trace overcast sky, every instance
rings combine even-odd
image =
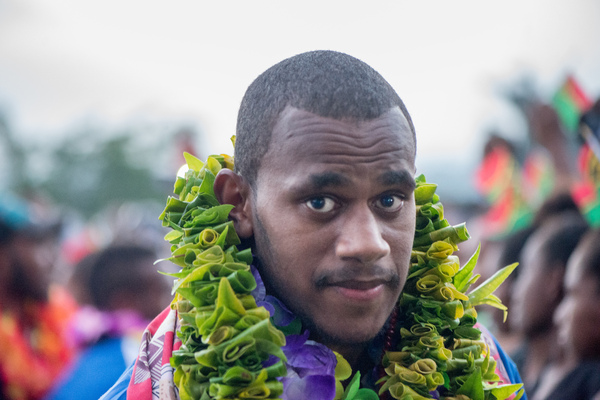
[[[396,88],[412,115],[418,133],[418,166],[422,170],[435,159],[452,160],[458,171],[478,159],[485,132],[495,127],[509,136],[519,137],[523,128],[514,111],[498,97],[498,88],[526,73],[534,77],[541,94],[549,98],[567,73],[573,73],[591,97],[600,96],[600,2],[595,0],[413,1],[287,1],[115,0],[0,0],[0,103],[15,129],[28,138],[56,135],[77,122],[90,119],[118,125],[137,118],[180,119],[197,124],[207,136],[205,154],[231,151],[229,137],[234,134],[237,107],[247,86],[262,71],[282,59],[306,50],[331,49],[347,52],[371,64]]]

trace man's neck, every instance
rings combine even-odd
[[[370,371],[371,371],[374,366],[372,361],[368,354],[368,343],[346,344],[340,344],[339,342],[324,340],[322,338],[311,335],[310,339],[320,343],[343,356],[345,360],[349,363],[353,372],[360,371],[363,376]]]
[[[336,352],[342,355],[351,366],[353,370],[359,369],[360,365],[365,363],[365,359],[369,359],[368,358],[366,350],[367,346],[363,344],[364,345],[340,345],[330,344],[324,343],[327,347]]]

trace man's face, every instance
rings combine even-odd
[[[553,312],[560,297],[559,292],[563,277],[561,266],[550,266],[546,264],[557,261],[548,260],[544,248],[548,235],[541,229],[527,241],[523,250],[523,263],[520,274],[513,286],[511,303],[513,307],[509,308],[509,317],[515,328],[529,337],[547,333],[552,327]]]
[[[598,305],[600,301],[600,294],[598,290],[599,283],[596,277],[587,271],[584,263],[585,247],[578,247],[569,259],[564,283],[565,295],[554,314],[554,322],[557,327],[559,343],[570,351],[579,359],[600,359],[600,332],[598,328],[600,324],[600,309]]]
[[[42,257],[43,253],[40,250],[40,245],[31,238],[21,235],[17,235],[12,241],[10,246],[7,251],[8,252],[2,256],[7,258],[12,270],[11,282],[12,290],[19,296],[41,302],[47,301],[47,294],[52,266],[48,261]]]
[[[252,198],[252,217],[256,251],[261,263],[261,271],[269,289],[306,322],[315,337],[326,343],[349,344],[364,342],[374,337],[382,327],[393,309],[406,279],[415,228],[414,181],[414,161],[415,143],[406,118],[397,107],[378,118],[365,122],[351,122],[322,117],[303,110],[288,107],[281,114],[274,128],[269,149],[262,162]]]

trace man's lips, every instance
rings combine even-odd
[[[384,280],[358,281],[350,280],[352,281],[344,281],[330,284],[329,286],[334,289],[340,294],[350,300],[365,301],[372,300],[378,297],[383,292],[386,281]]]
[[[387,283],[387,281],[380,279],[375,280],[351,280],[331,283],[330,286],[335,286],[348,289],[355,290],[369,290]]]

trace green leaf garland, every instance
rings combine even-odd
[[[480,278],[473,273],[480,251],[479,247],[469,261],[461,269],[458,258],[452,254],[458,250],[458,244],[468,239],[469,235],[464,224],[452,226],[445,220],[443,207],[436,192],[437,185],[426,182],[425,176],[421,175],[416,180],[415,200],[417,212],[416,217],[417,221],[409,274],[399,302],[401,318],[400,339],[397,350],[386,352],[383,362],[387,376],[379,380],[383,385],[378,393],[388,391],[393,399],[430,399],[495,400],[506,399],[523,385],[497,385],[500,378],[495,374],[496,363],[490,356],[488,347],[481,338],[481,331],[475,327],[477,316],[474,305],[487,304],[507,310],[493,292],[515,268],[516,264],[505,268],[468,294],[468,288]]]
[[[285,334],[271,323],[269,312],[263,307],[258,307],[251,293],[257,284],[249,268],[253,258],[249,250],[238,251],[240,241],[228,216],[233,206],[219,204],[212,190],[216,174],[223,168],[233,168],[233,159],[226,155],[209,156],[205,163],[185,152],[185,158],[189,168],[184,177],[178,177],[174,185],[175,197],[169,197],[160,218],[164,226],[173,229],[164,238],[171,243],[171,257],[166,259],[182,268],[178,273],[168,274],[176,278],[173,289],[174,299],[171,306],[178,311],[181,327],[177,334],[182,342],[181,348],[173,352],[171,364],[175,369],[174,377],[181,399],[276,399],[283,394],[283,385],[278,378],[286,376],[285,356],[281,349],[285,344]],[[457,244],[469,238],[465,225],[451,226],[444,217],[444,210],[436,191],[437,185],[430,183],[421,175],[416,180],[415,198],[417,223],[408,279],[399,301],[401,326],[398,349],[385,353],[383,360],[386,376],[380,380],[380,395],[386,392],[394,399],[461,399],[484,400],[505,399],[520,389],[522,385],[499,385],[495,361],[489,357],[488,349],[475,325],[477,317],[474,305],[487,304],[506,310],[493,292],[512,271],[516,265],[507,267],[471,292],[466,292],[479,276],[473,274],[479,253],[479,248],[463,268],[453,253],[458,250]],[[360,375],[358,371],[343,392],[338,390],[340,398],[348,400],[373,400],[379,397],[372,390],[360,388]],[[337,353],[339,368],[336,368],[336,378],[352,376],[348,363]],[[279,359],[273,366],[263,367],[266,360],[273,356]]]

